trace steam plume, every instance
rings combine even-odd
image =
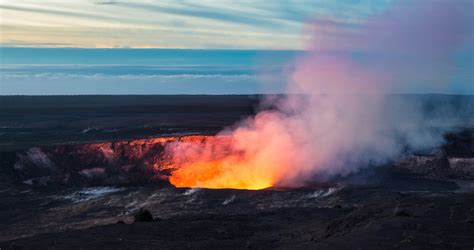
[[[225,139],[204,142],[200,144],[180,142],[172,144],[168,147],[177,168],[169,180],[177,186],[220,188],[241,188],[256,189],[272,186],[298,186],[318,176],[346,175],[366,166],[382,164],[400,155],[407,147],[413,150],[421,149],[438,143],[441,139],[440,134],[426,131],[427,122],[423,120],[423,115],[413,103],[406,107],[401,103],[387,108],[384,94],[398,91],[413,90],[413,86],[441,89],[448,83],[456,70],[453,55],[458,47],[472,36],[472,29],[466,25],[466,18],[471,18],[463,12],[463,6],[471,3],[460,1],[411,1],[400,7],[396,2],[390,9],[338,35],[328,35],[321,30],[342,30],[347,28],[342,25],[328,20],[316,20],[311,25],[314,35],[309,52],[294,63],[294,70],[289,78],[287,93],[300,93],[270,102],[277,109],[263,111],[239,124],[234,128],[221,133]]]

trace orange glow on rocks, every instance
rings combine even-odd
[[[234,138],[230,136],[194,136],[192,137],[183,137],[181,140],[170,143],[172,154],[172,163],[174,170],[169,179],[170,183],[177,187],[196,187],[216,189],[226,188],[255,190],[262,189],[272,186],[274,182],[271,174],[255,168],[250,160],[245,156],[245,152],[236,150]]]

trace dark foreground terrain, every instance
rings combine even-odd
[[[442,183],[431,183],[420,191],[398,191],[372,187],[347,187],[332,192],[316,190],[264,191],[202,190],[198,191],[146,188],[121,191],[98,198],[77,202],[36,196],[30,202],[37,215],[32,217],[29,211],[18,211],[14,218],[20,221],[22,216],[30,218],[20,223],[6,222],[2,232],[5,241],[0,243],[2,249],[34,248],[49,249],[104,249],[157,249],[181,249],[186,248],[213,249],[220,248],[239,249],[243,248],[260,249],[286,248],[319,249],[426,249],[471,249],[474,243],[474,196],[470,193],[455,191],[453,186]],[[156,219],[151,222],[131,222],[131,215],[126,214],[138,207],[145,207],[153,213]],[[429,191],[429,185],[436,186],[437,191]],[[447,186],[439,189],[438,184]]]
[[[368,168],[357,174],[324,183],[310,183],[302,188],[251,191],[241,190],[180,189],[170,186],[166,180],[168,172],[162,151],[168,141],[186,139],[188,135],[211,135],[240,119],[254,113],[258,106],[258,98],[254,96],[210,97],[155,97],[1,97],[0,118],[0,249],[7,249],[302,249],[472,249],[474,245],[474,138],[472,117],[473,97],[409,96],[410,100],[425,100],[423,104],[433,121],[445,121],[450,127],[443,136],[443,143],[424,152],[410,152],[395,162],[375,168]],[[149,210],[155,219],[148,222],[134,222],[134,215],[142,208]],[[450,112],[453,103],[468,108],[460,112]],[[433,103],[450,103],[449,107],[441,105],[434,107]]]

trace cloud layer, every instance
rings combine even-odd
[[[384,8],[387,1],[379,1],[375,2],[366,0],[354,2],[346,1],[337,3],[332,1],[247,1],[243,3],[228,0],[218,1],[93,1],[89,0],[69,1],[5,1],[0,1],[2,16],[0,24],[2,31],[0,41],[3,46],[42,46],[65,47],[120,47],[199,48],[230,48],[295,49],[304,47],[305,36],[301,32],[302,23],[308,18],[324,16],[345,23],[355,23],[370,14]]]

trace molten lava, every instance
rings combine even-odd
[[[205,137],[185,138],[167,143],[166,150],[166,155],[171,158],[170,164],[174,170],[169,179],[172,184],[179,187],[227,188],[256,190],[274,186],[287,186],[295,184],[294,180],[302,175],[309,176],[307,171],[294,171],[296,166],[304,166],[308,158],[308,152],[298,147],[306,137],[295,134],[293,128],[297,131],[303,131],[294,125],[290,126],[286,121],[286,117],[277,112],[267,111],[262,111],[255,116],[246,120],[237,128],[224,135],[211,136]]]
[[[171,149],[173,169],[175,169],[171,174],[169,179],[170,183],[177,187],[199,187],[217,189],[226,188],[256,190],[271,187],[274,183],[273,175],[268,171],[262,171],[262,168],[255,168],[254,164],[244,152],[235,148],[235,143],[233,138],[229,136],[196,136],[194,137],[186,137],[181,140],[170,143],[168,149]]]

